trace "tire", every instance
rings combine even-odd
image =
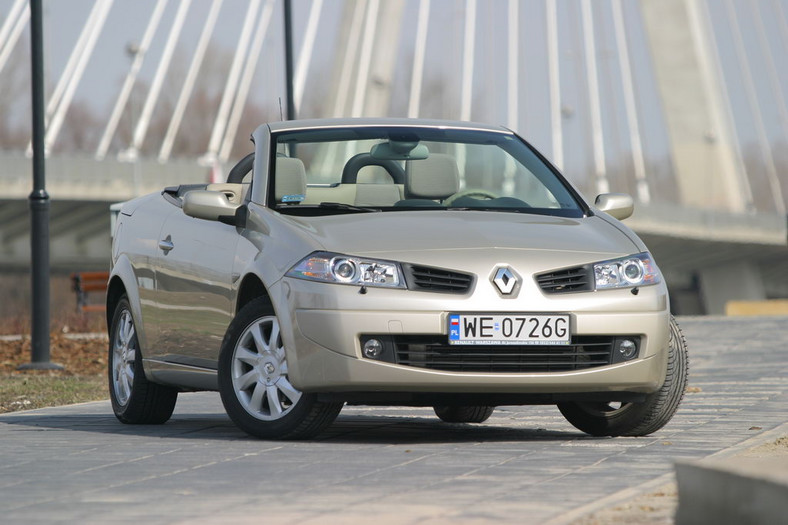
[[[662,386],[657,392],[648,395],[644,403],[623,403],[618,406],[606,403],[591,403],[575,402],[558,404],[558,408],[567,420],[579,430],[595,436],[645,436],[658,430],[668,423],[675,413],[683,397],[686,388],[688,375],[688,354],[686,341],[675,319],[671,316],[670,320],[668,358],[666,377]]]
[[[435,413],[442,421],[450,423],[481,423],[487,420],[492,414],[495,407],[491,406],[434,406]]]
[[[177,390],[148,381],[143,371],[142,356],[128,299],[124,294],[116,305],[111,324],[108,352],[108,378],[110,395],[113,411],[119,421],[129,424],[162,424],[171,418],[177,399]]]
[[[245,305],[230,324],[222,344],[219,360],[218,378],[221,397],[227,414],[238,427],[253,436],[265,439],[306,439],[314,436],[332,423],[342,409],[343,403],[324,403],[317,401],[317,395],[300,392],[289,382],[286,355],[279,328],[279,323],[268,298],[260,297]]]

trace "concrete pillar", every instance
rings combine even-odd
[[[701,297],[707,314],[712,315],[725,315],[725,306],[728,301],[735,300],[761,301],[766,299],[766,292],[761,274],[757,266],[751,262],[742,261],[707,268],[699,272]]]
[[[704,0],[641,0],[640,5],[664,114],[681,203],[686,206],[704,209],[716,209],[737,213],[749,211],[752,199],[749,185],[739,151],[724,83],[718,63],[716,48]]]

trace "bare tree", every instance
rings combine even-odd
[[[93,109],[83,100],[79,100],[72,103],[69,109],[66,124],[62,129],[58,141],[53,145],[54,152],[83,153],[92,153],[95,149],[100,138],[101,124]]]

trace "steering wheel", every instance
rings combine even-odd
[[[479,199],[490,200],[498,198],[498,195],[490,191],[482,189],[475,189],[471,188],[462,190],[452,195],[445,200],[443,204],[449,206],[457,200],[461,198],[468,197]]]

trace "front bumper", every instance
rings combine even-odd
[[[656,391],[664,381],[667,359],[669,314],[666,287],[662,284],[641,288],[636,296],[628,290],[614,290],[546,296],[535,290],[524,290],[523,299],[514,301],[478,289],[465,296],[374,288],[370,287],[365,295],[357,287],[320,283],[286,278],[279,283],[273,298],[288,355],[290,381],[300,390],[310,392],[392,392],[506,394],[559,394],[629,392],[642,394]],[[559,372],[523,373],[496,373],[440,371],[372,360],[363,357],[360,342],[362,334],[389,334],[393,336],[410,334],[447,336],[448,314],[458,312],[498,312],[569,313],[572,335],[640,336],[640,350],[637,358],[631,361],[596,368]]]

